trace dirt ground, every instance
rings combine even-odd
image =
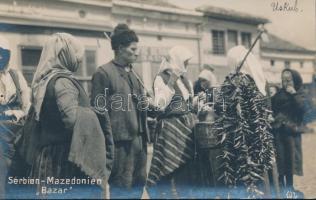
[[[302,140],[303,156],[303,164],[304,176],[295,176],[294,179],[294,187],[304,193],[306,199],[307,198],[316,198],[316,152],[316,130],[316,123],[315,123],[308,125],[311,126],[309,127],[314,129],[314,131],[309,133],[303,134]]]

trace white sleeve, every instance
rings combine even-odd
[[[190,89],[190,93],[193,98],[194,95],[194,91],[192,82],[189,80]]]
[[[164,83],[163,79],[159,76],[157,76],[154,83],[154,92],[155,96],[154,105],[158,107],[162,110],[163,110],[170,104],[171,100],[175,93],[174,89],[172,89],[167,85]]]
[[[19,81],[21,92],[22,106],[22,110],[24,113],[24,115],[27,115],[30,107],[31,105],[31,91],[27,84],[27,83],[23,75],[20,71],[17,71]]]

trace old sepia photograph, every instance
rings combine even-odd
[[[312,199],[316,198],[316,156],[314,148],[316,141],[316,0],[0,0],[0,199]]]

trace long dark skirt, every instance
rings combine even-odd
[[[65,145],[52,145],[44,147],[36,158],[33,164],[31,171],[31,177],[37,178],[42,180],[46,180],[47,177],[64,178],[70,178],[77,177],[79,178],[84,177],[83,173],[72,163],[68,161],[69,146],[71,145],[67,144]]]
[[[279,175],[293,175],[293,174],[301,176],[303,175],[302,146],[301,138],[301,134],[300,133],[294,134],[290,134],[292,133],[288,131],[283,129],[276,131],[275,135],[276,157]]]
[[[221,151],[217,148],[204,148],[202,149],[198,149],[198,153],[196,161],[198,174],[197,185],[201,186],[216,187],[220,187],[221,185],[217,179],[219,178],[219,168],[220,164],[217,155],[218,157]]]
[[[191,198],[197,199],[204,198],[209,198],[226,197],[227,195],[223,189],[222,185],[216,180],[219,176],[217,169],[219,165],[218,161],[216,159],[217,154],[218,156],[219,149],[201,149],[196,152],[198,153],[194,159],[188,162],[180,167],[170,174],[166,176],[161,178],[159,182],[155,185],[148,187],[147,188],[150,198],[159,199],[157,198],[163,199],[176,198],[174,199]]]
[[[195,194],[194,188],[195,189],[197,188],[193,186],[196,184],[192,182],[197,181],[196,166],[196,165],[193,160],[189,162],[188,162],[170,174],[161,178],[157,184],[149,186],[146,188],[149,194],[150,198],[157,199],[171,199],[194,198]]]
[[[32,188],[27,191],[28,196],[24,196],[24,198],[51,198],[56,199],[79,198],[102,198],[102,191],[100,186],[93,184],[85,183],[81,185],[82,181],[72,184],[71,182],[66,184],[51,184],[48,181],[49,178],[60,179],[58,180],[67,179],[86,180],[86,183],[89,179],[79,168],[69,161],[68,162],[68,157],[70,144],[62,144],[58,145],[52,145],[43,147],[37,156],[32,165],[29,177],[33,179],[39,179],[41,184],[34,184]],[[62,193],[49,193],[49,189],[57,188],[61,191],[65,191]],[[19,198],[15,194],[11,194],[10,198]]]

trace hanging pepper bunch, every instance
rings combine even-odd
[[[261,192],[257,188],[258,183],[262,182],[265,171],[269,170],[272,166],[272,160],[274,156],[273,137],[270,131],[271,127],[269,122],[268,117],[271,112],[269,111],[265,97],[261,94],[252,78],[246,74],[238,73],[227,77],[222,86],[214,106],[218,116],[212,128],[218,136],[218,140],[222,148],[222,152],[218,159],[220,159],[222,164],[219,169],[221,173],[219,180],[229,186],[245,186],[248,192],[252,194],[257,194]]]

